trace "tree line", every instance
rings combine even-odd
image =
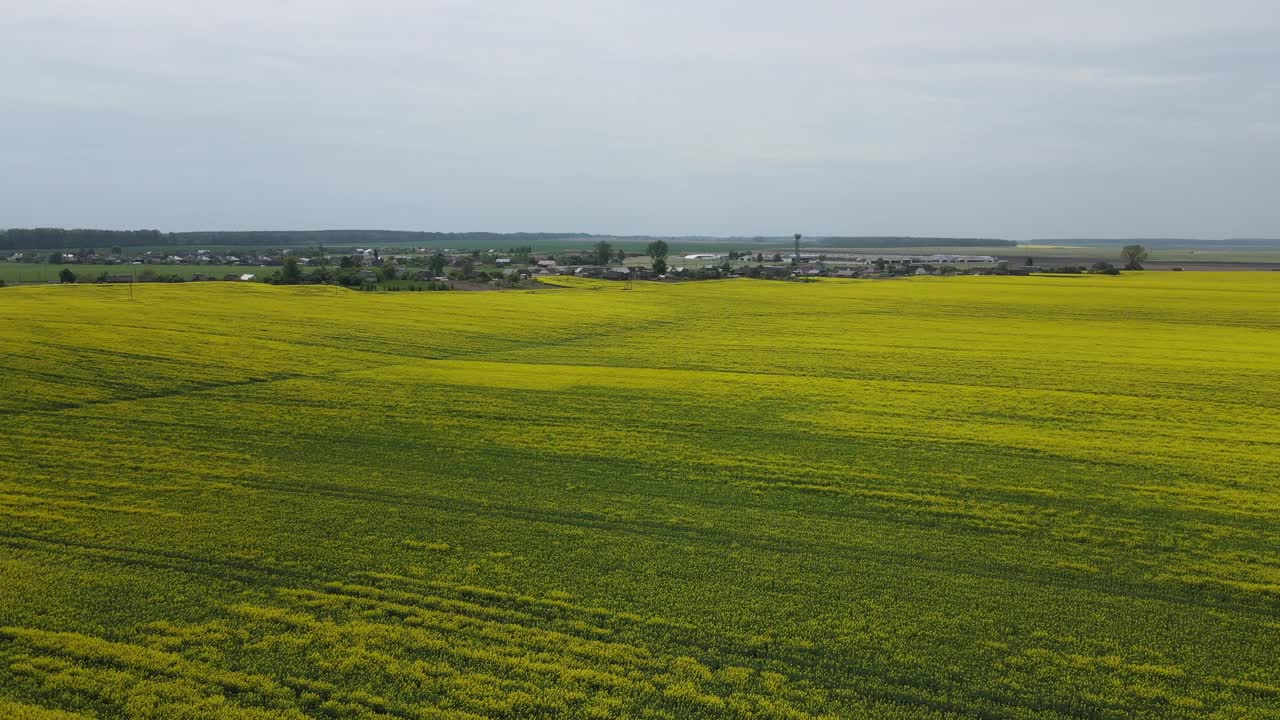
[[[166,244],[166,238],[171,236],[156,230],[133,230],[125,231],[90,229],[31,228],[29,229],[11,229],[0,231],[0,249],[16,249],[97,247],[157,245]]]
[[[586,233],[559,233],[525,232],[510,233],[470,232],[456,233],[374,230],[254,231],[212,231],[163,233],[157,230],[124,230],[37,228],[13,228],[0,231],[0,249],[31,249],[203,245],[249,246],[257,247],[329,244],[346,245],[373,245],[393,243],[416,243],[431,246],[513,243],[519,246],[532,247],[531,243],[596,237]]]
[[[1017,245],[1016,241],[1008,240],[980,238],[906,237],[832,237],[817,238],[816,245],[824,247],[855,248],[900,248],[923,247],[1012,247]]]

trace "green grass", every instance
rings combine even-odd
[[[1122,266],[1121,242],[1107,245],[1068,245],[1030,244],[1013,247],[1005,246],[974,247],[866,248],[802,247],[802,252],[807,255],[825,253],[868,255],[920,255],[943,254],[968,255],[989,255],[1019,264],[1028,256],[1041,261],[1050,258],[1066,260],[1091,261],[1102,259]],[[1207,241],[1196,245],[1162,246],[1149,248],[1151,261],[1191,263],[1250,263],[1271,264],[1280,263],[1280,244],[1269,247],[1240,247],[1217,242]],[[791,252],[785,247],[780,246],[776,249],[787,258]],[[775,249],[769,249],[765,254],[769,257]]]
[[[280,269],[276,267],[205,265],[164,265],[160,264],[128,265],[71,264],[63,265],[40,263],[16,263],[0,262],[0,280],[11,283],[57,282],[62,269],[67,268],[77,275],[77,282],[92,282],[104,272],[110,275],[140,275],[148,270],[158,276],[176,275],[188,280],[195,274],[203,274],[219,280],[226,274],[255,274],[260,279]]]
[[[1276,717],[1280,693],[1280,480],[1280,276],[1266,273],[1135,273],[1112,277],[953,277],[884,282],[621,284],[564,279],[558,292],[359,293],[333,288],[221,283],[147,286],[132,302],[119,286],[2,288],[0,293],[0,715],[117,718],[489,717],[1251,720]]]

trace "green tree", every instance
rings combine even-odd
[[[54,252],[49,255],[48,260],[49,264],[61,264],[63,261],[63,254],[60,252]]]
[[[389,281],[394,281],[397,277],[397,267],[392,263],[386,262],[381,269],[381,273],[384,280]]]
[[[68,284],[76,282],[76,274],[69,268],[64,267],[59,274],[59,279],[60,283]]]
[[[612,247],[610,243],[602,240],[595,243],[592,247],[592,259],[595,265],[607,265],[612,254]]]
[[[1142,262],[1146,260],[1149,254],[1146,248],[1139,244],[1126,245],[1121,251],[1122,256],[1126,261],[1125,270],[1143,270]]]
[[[432,255],[428,262],[428,267],[433,275],[437,277],[443,274],[444,269],[447,263],[447,260],[443,254],[437,253]]]
[[[669,255],[669,246],[664,240],[656,240],[647,244],[646,253],[652,260],[652,269],[655,274],[662,274],[666,272],[667,266],[667,258]]]
[[[290,256],[285,259],[280,275],[280,284],[291,285],[299,284],[303,280],[303,275],[296,257]]]

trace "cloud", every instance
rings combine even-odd
[[[1262,186],[1280,181],[1279,5],[1245,0],[1027,2],[910,0],[892,3],[563,0],[536,2],[179,2],[20,1],[0,28],[0,90],[8,105],[0,120],[0,220],[7,225],[159,226],[165,229],[352,226],[436,229],[565,229],[624,232],[748,234],[784,232],[1000,235],[1280,235]]]

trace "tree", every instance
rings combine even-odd
[[[652,260],[652,269],[655,274],[662,274],[666,272],[667,266],[666,260],[669,255],[669,246],[664,240],[656,240],[647,244],[646,253]]]
[[[612,247],[610,243],[602,240],[595,243],[592,247],[592,259],[595,265],[607,265],[612,252]]]
[[[280,284],[291,285],[299,284],[303,280],[303,275],[296,257],[291,255],[284,260],[280,276]]]
[[[114,255],[123,255],[123,250],[121,246],[113,246],[111,249],[111,253]]]
[[[1142,262],[1148,258],[1148,250],[1139,244],[1125,246],[1120,253],[1126,261],[1125,270],[1143,270]]]
[[[49,264],[61,264],[63,261],[63,254],[60,252],[54,252],[49,255],[48,260]]]
[[[71,269],[63,267],[59,274],[59,279],[60,283],[68,284],[76,282],[76,275]]]
[[[619,249],[614,252],[614,259],[619,263],[625,263],[626,254],[624,250]]]
[[[780,262],[782,261],[782,257],[781,253],[777,252],[775,252],[772,258],[772,262]]]
[[[354,257],[349,255],[343,255],[340,260],[340,268],[345,269],[352,269],[356,267],[357,263]]]
[[[397,267],[392,263],[388,262],[380,269],[384,280],[389,281],[395,280],[397,276]]]
[[[447,260],[443,254],[437,253],[432,255],[428,262],[428,267],[434,276],[441,276],[447,263]]]

